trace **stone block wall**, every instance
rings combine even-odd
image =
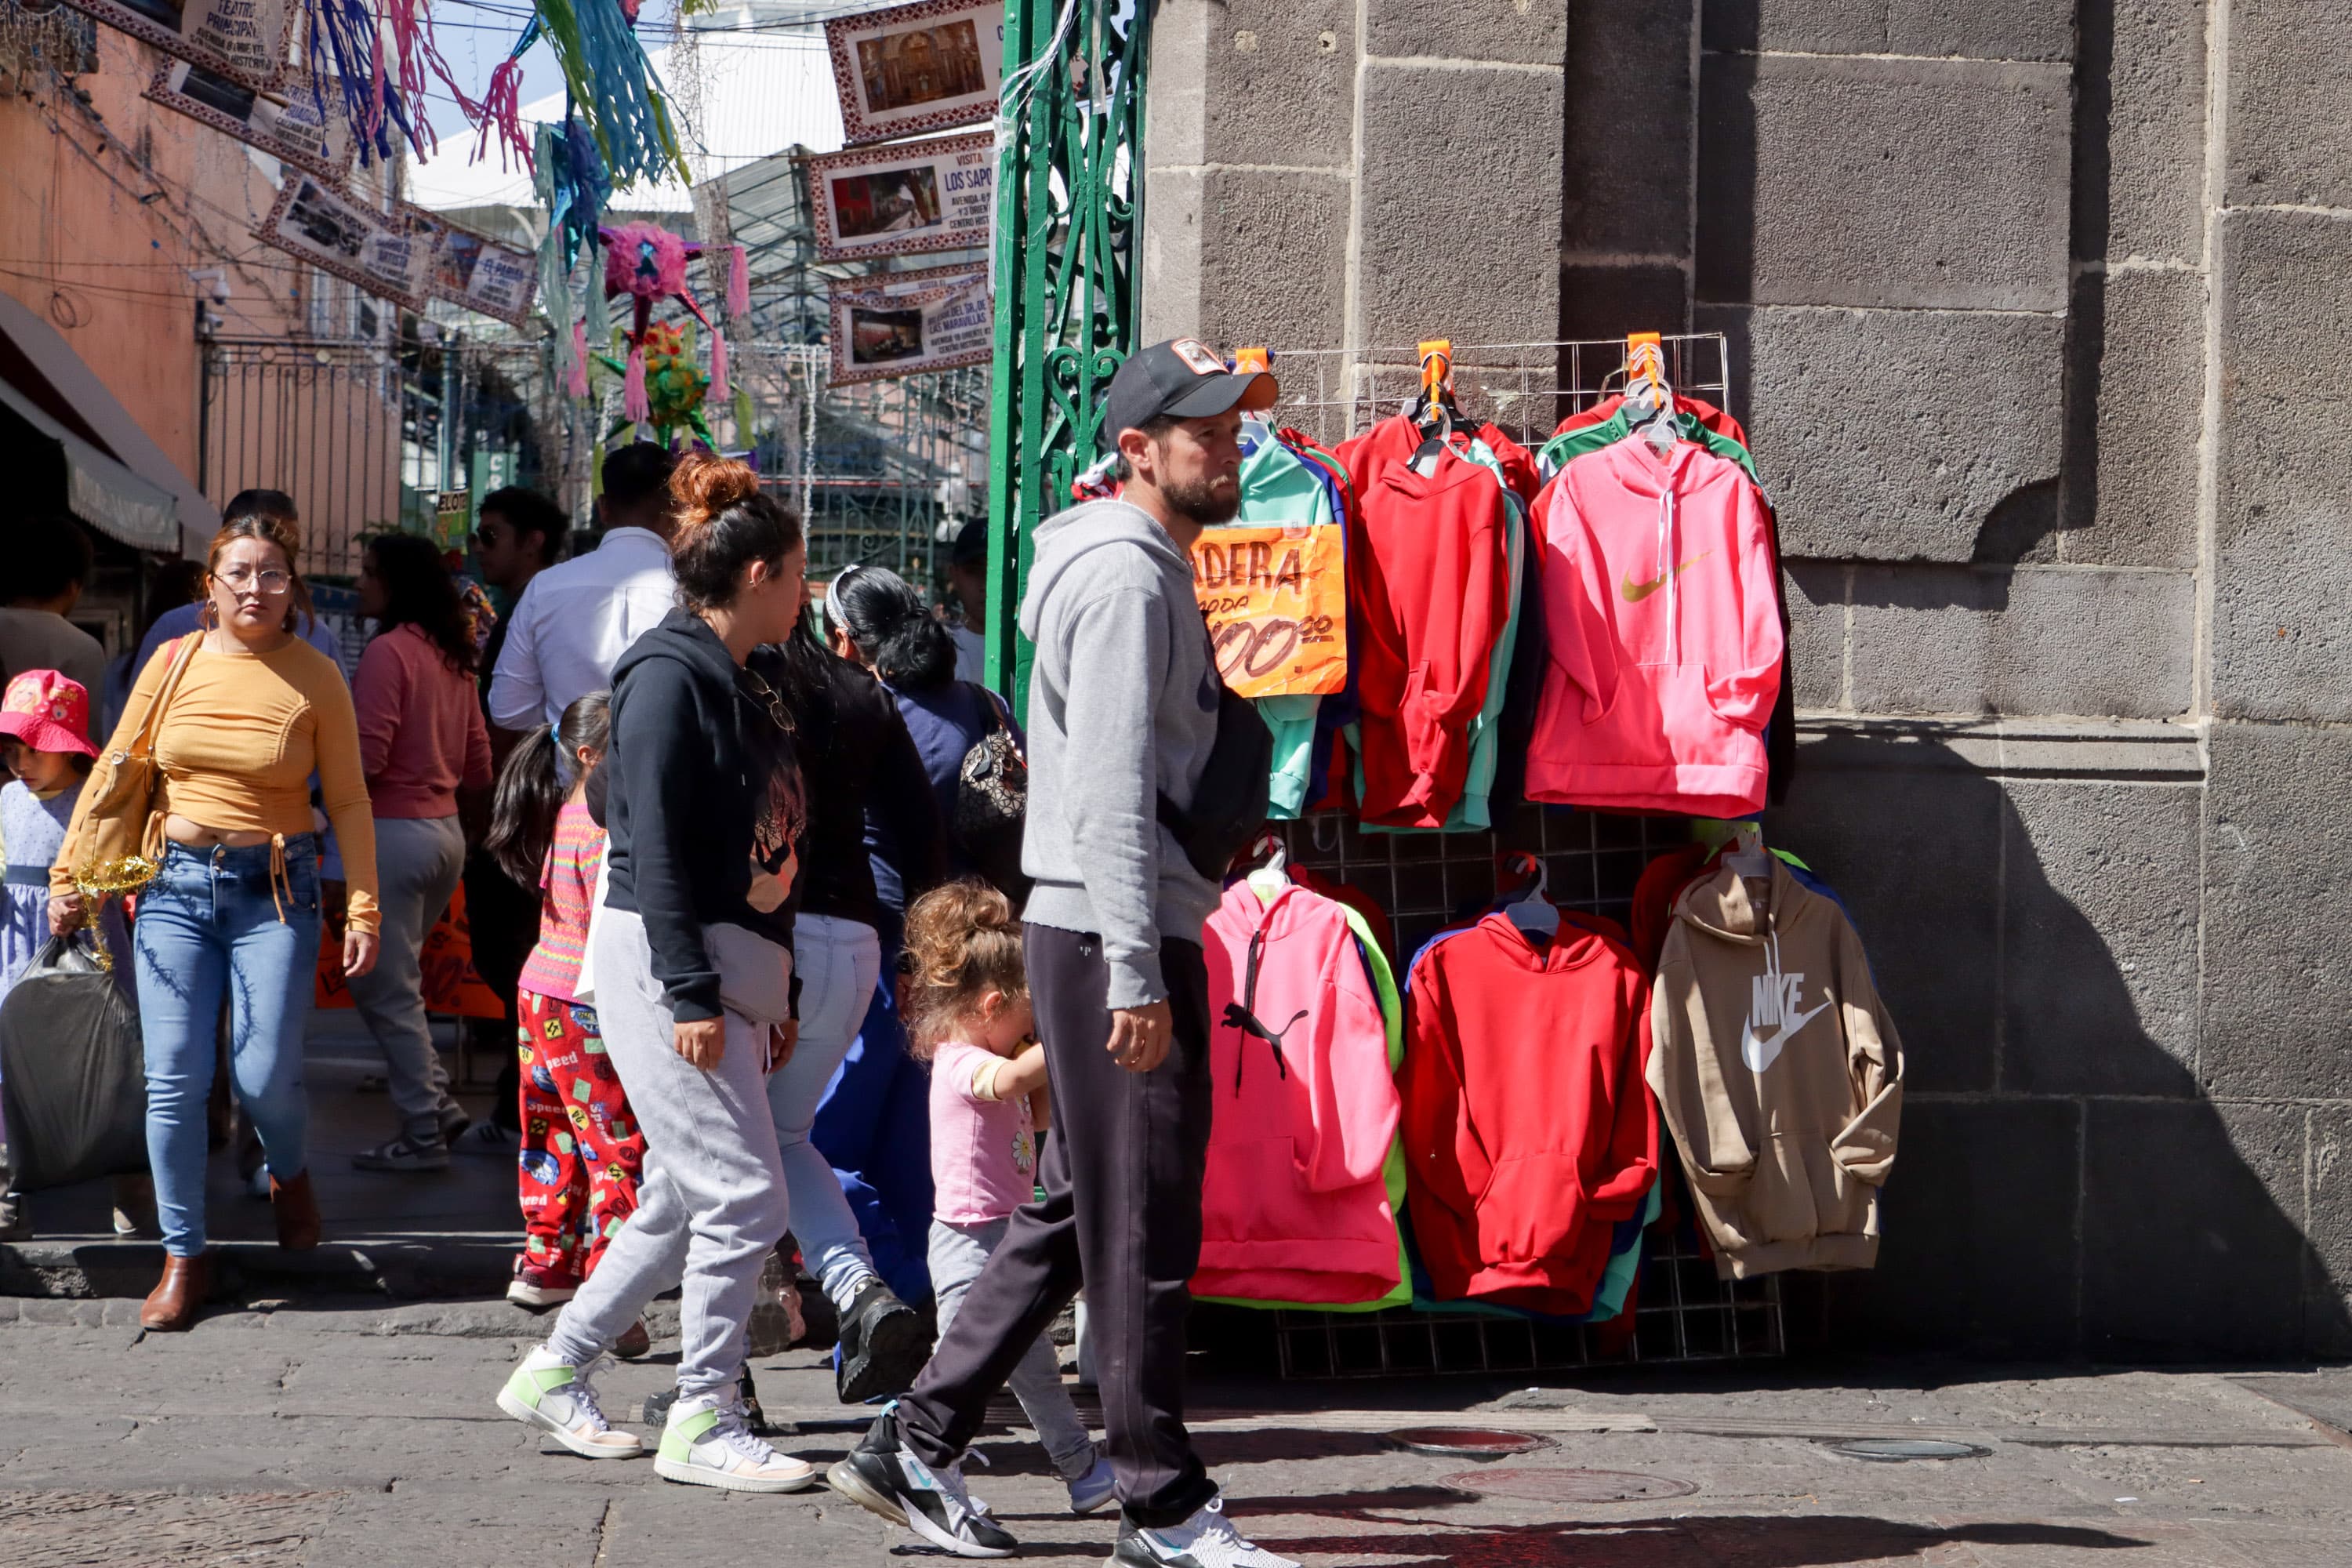
[[[2305,8],[2229,0],[1473,0],[1437,8],[1390,0],[1165,0],[1148,142],[1147,324],[1218,340],[1335,348],[1358,367],[1441,331],[1466,342],[1617,337],[1631,330],[1719,331],[1783,534],[1801,729],[1799,779],[1769,824],[1846,895],[1906,1039],[1912,1092],[1877,1271],[1791,1281],[1792,1327],[1836,1345],[2123,1357],[2352,1353],[2352,906],[2325,853],[2352,745],[2352,467],[2337,452],[2352,369],[2352,89]]]

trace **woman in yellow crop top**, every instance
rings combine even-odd
[[[204,1182],[216,1020],[224,995],[232,999],[231,1071],[236,1092],[264,1144],[280,1247],[316,1247],[321,1226],[303,1151],[308,1110],[300,1065],[320,932],[318,849],[307,779],[317,771],[324,808],[339,839],[349,890],[343,968],[355,976],[373,967],[377,949],[373,825],[362,772],[352,699],[337,667],[292,631],[311,606],[295,566],[300,538],[291,501],[277,491],[247,491],[235,499],[207,555],[205,629],[163,647],[142,671],[109,749],[129,748],[181,662],[187,664],[156,725],[152,750],[163,773],[165,849],[160,872],[140,895],[132,943],[148,1081],[147,1138],[167,1257],[163,1279],[142,1310],[144,1328],[187,1329],[205,1295]],[[63,931],[80,918],[80,900],[71,885],[92,796],[84,795],[52,872],[51,926]]]

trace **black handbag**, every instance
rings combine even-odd
[[[1237,696],[1219,679],[1216,733],[1189,809],[1177,806],[1164,792],[1158,795],[1157,816],[1175,837],[1192,865],[1203,877],[1221,883],[1234,856],[1258,837],[1269,816],[1273,736],[1253,700]]]
[[[0,1108],[5,1108],[8,1186],[26,1192],[63,1186],[101,1176],[145,1172],[148,1168],[143,1048],[137,1009],[120,979],[101,968],[82,942],[52,936],[44,943],[0,1005]]]
[[[956,847],[976,871],[1020,907],[1033,882],[1020,868],[1028,784],[1028,768],[1002,702],[994,693],[975,686],[986,701],[990,730],[968,750],[959,767],[951,834]]]

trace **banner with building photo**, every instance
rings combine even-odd
[[[432,262],[427,285],[431,297],[522,327],[528,323],[538,280],[538,261],[532,255],[452,225],[440,216],[404,204],[401,209],[415,228],[425,236]]]
[[[988,362],[992,354],[993,317],[985,266],[958,266],[835,280],[829,289],[832,382],[840,384],[907,375]]]
[[[168,54],[247,87],[267,90],[278,89],[288,79],[290,34],[297,7],[292,0],[67,0],[74,8],[105,25],[146,42]]]
[[[851,150],[810,157],[808,166],[819,260],[835,261],[946,250],[986,248],[994,203],[995,154],[990,134],[982,132]]]
[[[262,92],[227,77],[184,60],[174,60],[160,69],[143,97],[205,123],[298,169],[334,182],[344,178],[353,164],[357,147],[341,115],[319,113],[320,99],[297,86],[290,98]],[[321,84],[325,102],[340,103],[340,86],[331,78]]]
[[[411,311],[422,314],[430,290],[433,257],[432,236],[404,215],[387,215],[358,202],[333,184],[302,173],[290,172],[271,211],[253,232],[257,237]]]
[[[1003,0],[923,0],[911,4],[829,19],[825,29],[843,113],[846,146],[989,121],[995,112],[1004,50]]]

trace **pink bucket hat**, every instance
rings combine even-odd
[[[0,735],[11,736],[40,752],[73,753],[96,758],[99,749],[89,741],[89,698],[85,687],[53,669],[36,669],[12,679],[0,700]]]

